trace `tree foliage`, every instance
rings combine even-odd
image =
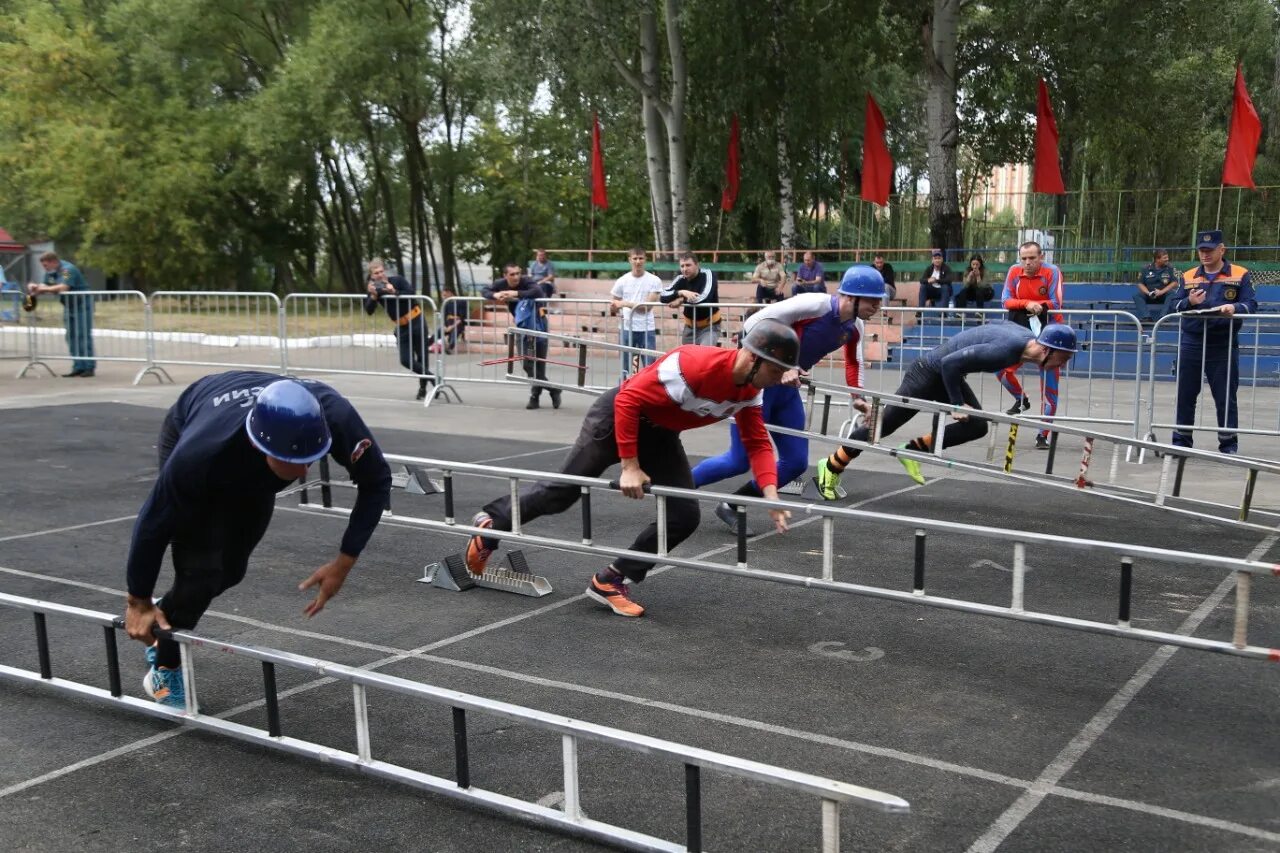
[[[1242,64],[1265,128],[1258,183],[1280,181],[1274,123],[1280,116],[1277,8],[1272,0],[1222,0],[1211,17],[1185,0],[1029,0],[1017,4],[961,0],[848,0],[533,0],[5,0],[0,12],[0,171],[9,190],[0,199],[0,221],[19,235],[74,243],[78,258],[147,287],[352,288],[360,285],[363,261],[380,254],[432,287],[457,284],[459,262],[523,261],[535,247],[747,246],[887,242],[903,212],[895,206],[877,216],[857,199],[864,91],[873,92],[886,115],[899,193],[946,187],[954,171],[957,190],[936,191],[934,234],[948,234],[979,178],[999,164],[1029,159],[1036,77],[1048,80],[1058,114],[1064,175],[1071,191],[1135,190],[1215,185],[1219,176],[1235,64]],[[952,160],[938,159],[945,116],[924,41],[943,7],[956,12],[953,107],[959,123]],[[721,216],[725,149],[732,115],[741,117],[742,187],[735,210]],[[610,208],[600,213],[590,208],[590,126],[595,113],[603,125]]]

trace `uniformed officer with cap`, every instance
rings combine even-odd
[[[1221,230],[1208,230],[1197,233],[1198,266],[1187,271],[1169,306],[1169,313],[1182,313],[1176,395],[1176,423],[1182,430],[1175,428],[1171,438],[1174,445],[1193,447],[1193,428],[1202,375],[1209,385],[1216,406],[1219,451],[1228,454],[1238,453],[1238,417],[1236,397],[1239,379],[1239,332],[1242,322],[1236,316],[1257,313],[1257,303],[1250,273],[1244,266],[1224,260],[1226,251]]]

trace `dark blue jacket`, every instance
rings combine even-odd
[[[1012,322],[1000,321],[962,331],[920,358],[917,362],[937,373],[942,379],[952,405],[964,405],[961,385],[968,374],[979,372],[998,372],[1019,363],[1027,342],[1036,336],[1029,329]]]
[[[258,393],[280,376],[252,371],[235,371],[205,377],[188,387],[170,410],[170,420],[180,435],[136,521],[127,564],[128,593],[139,598],[152,595],[166,549],[177,533],[233,506],[239,510],[256,503],[251,499],[275,494],[290,485],[270,471],[263,453],[251,445],[244,423]],[[371,433],[351,404],[333,388],[312,380],[301,380],[320,402],[332,435],[331,457],[346,469],[359,492],[340,546],[342,553],[357,558],[375,529],[387,504],[391,485],[391,471]],[[257,501],[270,517],[272,503]]]
[[[416,295],[416,287],[406,279],[398,275],[388,275],[387,280],[389,286],[379,287],[379,298],[366,296],[364,300],[364,309],[367,316],[375,313],[380,302],[391,320],[399,324],[401,318],[409,316],[413,308],[422,305],[421,300],[396,298]]]

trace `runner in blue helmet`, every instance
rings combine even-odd
[[[328,451],[332,441],[329,428],[318,399],[298,381],[284,379],[273,383],[262,390],[245,420],[245,426],[251,442],[270,459],[306,466],[324,456]]]
[[[204,377],[186,389],[165,417],[158,443],[160,473],[136,521],[126,569],[128,597],[124,623],[131,638],[147,643],[145,691],[159,703],[180,709],[185,705],[179,646],[172,640],[154,638],[153,628],[192,629],[216,597],[239,583],[245,575],[251,555],[271,521],[276,494],[306,473],[307,466],[328,453],[346,469],[358,492],[338,553],[301,583],[300,589],[316,588],[316,596],[303,612],[314,616],[339,591],[389,504],[391,472],[370,432],[350,403],[332,388],[320,382],[288,380],[266,372],[236,371]],[[152,601],[166,550],[171,550],[174,573],[173,584],[156,603]]]
[[[944,446],[949,448],[981,438],[988,430],[987,421],[969,410],[981,410],[981,404],[965,378],[972,373],[995,372],[1026,363],[1053,370],[1061,369],[1077,350],[1076,334],[1068,325],[1050,324],[1037,338],[1029,328],[1009,322],[995,322],[962,331],[911,363],[896,391],[897,395],[966,407],[954,412],[943,433]],[[845,445],[818,464],[818,487],[826,500],[836,500],[841,473],[862,450]],[[891,404],[885,408],[878,435],[888,437],[917,414],[919,410]],[[899,446],[899,450],[929,453],[933,446],[933,434],[927,433]],[[898,459],[912,480],[921,485],[925,484],[919,460],[899,455]],[[870,437],[870,427],[864,424],[851,432],[849,439],[865,443]]]
[[[744,321],[743,330],[747,338],[765,321],[779,322],[793,329],[800,342],[796,368],[784,374],[783,383],[762,392],[765,424],[803,430],[805,415],[799,389],[802,375],[834,351],[843,348],[846,380],[858,411],[869,411],[869,405],[859,394],[862,376],[862,340],[865,322],[878,312],[887,292],[880,272],[867,264],[848,267],[835,294],[803,293],[761,309]],[[735,426],[730,426],[730,446],[724,454],[701,461],[693,470],[694,483],[699,487],[747,472],[749,459]],[[780,485],[800,476],[809,466],[809,448],[807,438],[771,432],[778,456],[777,472]],[[736,531],[736,512],[728,502],[717,504],[716,517]],[[734,494],[759,497],[762,493],[754,480],[747,480]]]

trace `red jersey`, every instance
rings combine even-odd
[[[752,384],[736,385],[731,374],[738,351],[707,346],[687,345],[674,349],[627,380],[617,394],[614,406],[616,440],[620,458],[635,458],[638,454],[637,446],[641,416],[657,426],[678,432],[712,424],[734,416],[757,486],[777,486],[776,461],[762,415],[763,392]]]
[[[1060,311],[1063,307],[1063,290],[1060,270],[1052,264],[1042,263],[1035,275],[1028,275],[1021,264],[1014,264],[1009,268],[1002,294],[1003,307],[1010,311],[1025,311],[1031,303],[1042,303],[1046,305],[1046,317],[1051,310]],[[1062,314],[1052,314],[1052,322],[1062,322]]]

